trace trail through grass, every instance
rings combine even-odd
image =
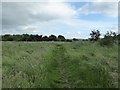
[[[118,87],[118,74],[117,59],[118,61],[117,54],[117,46],[115,45],[111,47],[102,47],[95,43],[91,43],[87,42],[83,43],[75,43],[45,42],[36,43],[34,42],[3,42],[2,63],[3,66],[2,71],[2,87],[5,88],[101,88]]]
[[[48,59],[52,61],[47,65],[48,67],[47,71],[48,73],[46,77],[46,81],[50,81],[47,83],[49,83],[48,87],[61,88],[70,88],[85,87],[89,87],[87,88],[93,87],[97,87],[95,88],[102,87],[113,87],[111,76],[110,76],[108,71],[103,66],[96,62],[96,64],[95,65],[89,64],[88,60],[90,59],[85,55],[84,55],[80,58],[68,56],[70,55],[68,54],[65,46],[62,45],[64,44],[56,44],[56,45],[49,57],[52,57]]]
[[[53,67],[54,64],[55,66],[55,67],[51,69],[54,71],[52,72],[56,72],[56,75],[57,77],[54,81],[53,79],[53,83],[52,87],[57,87],[66,88],[70,88],[70,85],[67,78],[67,72],[65,63],[66,63],[67,58],[65,54],[66,53],[66,49],[62,46],[64,45],[58,44],[54,47],[56,48],[52,51],[52,55],[51,58],[52,56],[51,60],[53,60],[51,64],[52,66],[51,67]],[[50,73],[53,74],[55,73]]]

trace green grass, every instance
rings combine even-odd
[[[2,42],[0,42],[0,89],[2,89]]]
[[[110,88],[118,87],[118,46],[114,45],[110,47],[101,47],[98,43],[82,42],[30,42],[3,42],[2,45],[2,79],[3,77],[2,83],[2,87],[5,88],[47,88],[45,87],[52,88]]]

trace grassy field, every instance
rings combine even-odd
[[[0,40],[0,89],[2,89],[2,42]]]
[[[2,83],[2,87],[5,88],[47,88],[45,87],[52,88],[99,88],[118,87],[118,46],[114,45],[110,47],[103,47],[98,44],[99,43],[81,42],[30,42],[3,42],[2,45],[2,79],[3,77]]]

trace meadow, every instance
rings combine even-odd
[[[106,47],[108,46],[100,46],[96,41],[95,43],[87,41],[81,42],[16,42],[12,41],[14,42],[2,42],[2,87],[5,88],[117,88],[118,86],[118,46],[119,45],[115,44],[112,46]]]

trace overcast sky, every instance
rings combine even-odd
[[[116,2],[103,2],[103,0],[98,0],[95,2],[64,2],[64,0],[61,1],[63,2],[56,2],[48,0],[47,2],[2,2],[2,34],[21,34],[25,33],[32,34],[46,35],[48,36],[52,34],[57,35],[62,34],[60,35],[64,35],[67,38],[87,38],[89,37],[89,33],[93,30],[99,29],[102,34],[102,35],[111,30],[112,31],[118,32],[118,3]],[[101,2],[96,2],[99,1]]]

